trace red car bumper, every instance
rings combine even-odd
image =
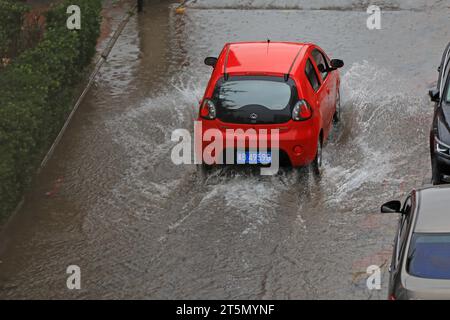
[[[196,139],[202,139],[202,143],[197,142],[197,146],[201,146],[202,155],[205,149],[212,141],[205,141],[205,133],[210,129],[214,129],[221,131],[222,141],[222,150],[216,150],[219,154],[224,152],[227,147],[227,130],[236,130],[240,129],[247,133],[244,135],[235,131],[234,135],[228,134],[228,146],[234,139],[234,148],[238,147],[238,140],[244,140],[246,149],[253,149],[254,145],[251,145],[250,140],[256,141],[259,147],[266,136],[260,130],[267,129],[267,148],[270,149],[273,144],[271,140],[271,130],[278,129],[278,134],[279,138],[278,149],[287,155],[291,165],[295,167],[308,165],[314,160],[317,150],[317,144],[319,133],[316,125],[313,124],[314,118],[304,122],[292,121],[280,124],[242,124],[226,123],[217,119],[213,120],[207,120],[200,118],[198,120],[201,124],[201,137],[196,136]]]

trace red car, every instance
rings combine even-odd
[[[344,65],[342,60],[335,59],[331,60],[320,47],[309,43],[277,42],[257,42],[229,43],[225,45],[218,58],[211,57],[205,58],[205,64],[212,66],[214,69],[200,105],[198,121],[201,121],[202,142],[197,144],[204,153],[213,139],[205,138],[205,133],[209,130],[223,133],[221,144],[213,153],[214,163],[251,163],[270,164],[273,151],[271,137],[268,138],[268,149],[261,151],[248,141],[253,138],[260,143],[262,132],[278,129],[278,153],[280,162],[289,164],[294,167],[312,165],[315,173],[320,175],[322,163],[322,146],[326,141],[334,122],[338,122],[340,117],[340,77],[337,69]],[[245,139],[245,149],[236,149],[233,144],[234,157],[224,159],[225,152],[228,147],[226,131],[231,129],[239,131],[231,140]],[[202,167],[210,165],[211,161],[204,159]]]

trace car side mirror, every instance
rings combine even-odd
[[[344,64],[343,60],[337,59],[332,59],[330,62],[331,69],[334,70],[339,69],[337,68],[341,68],[345,65]]]
[[[393,200],[386,203],[381,206],[381,212],[384,213],[400,213],[401,211],[401,202],[397,200]]]
[[[204,61],[205,65],[206,65],[210,66],[214,68],[216,64],[218,59],[215,57],[206,57]]]
[[[438,90],[436,89],[431,89],[433,90],[429,90],[429,95],[432,102],[439,102],[440,98],[439,95],[440,95]]]

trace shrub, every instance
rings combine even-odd
[[[29,184],[41,160],[62,126],[70,110],[73,94],[73,87],[80,79],[81,72],[90,62],[95,52],[95,48],[100,28],[100,21],[101,0],[68,0],[48,10],[46,31],[42,40],[37,46],[22,53],[14,62],[3,69],[0,74],[0,217],[5,216],[15,207]],[[67,6],[72,4],[80,6],[82,23],[81,30],[75,30],[71,31],[66,28]]]
[[[12,56],[14,52],[18,50],[18,43],[19,39],[18,35],[21,34],[23,24],[24,20],[24,15],[29,9],[29,7],[19,2],[10,0],[0,0],[0,59],[10,57]]]

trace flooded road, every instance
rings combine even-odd
[[[2,234],[0,248],[0,298],[110,298],[167,299],[173,298],[282,299],[386,299],[389,264],[397,216],[378,214],[380,203],[403,195],[412,188],[429,182],[431,177],[428,149],[428,134],[431,123],[432,107],[426,94],[437,78],[436,70],[442,52],[450,37],[450,10],[443,1],[377,2],[388,8],[382,12],[382,30],[367,30],[366,1],[340,1],[330,7],[330,1],[318,1],[308,7],[308,1],[198,1],[189,1],[184,15],[175,14],[175,5],[168,2],[147,3],[143,14],[132,17],[50,161],[37,178],[20,211]],[[173,165],[169,156],[174,143],[169,140],[174,129],[183,128],[193,131],[193,119],[211,71],[203,62],[204,57],[218,54],[226,41],[267,40],[315,42],[334,58],[342,58],[346,64],[342,71],[343,122],[324,149],[325,168],[322,179],[318,182],[305,171],[284,170],[275,176],[263,176],[248,168],[236,171],[225,168],[212,172],[206,182],[199,178],[194,165]],[[366,268],[373,263],[382,267],[382,290],[369,291],[366,287]],[[66,286],[66,267],[73,264],[81,268],[82,290],[68,290]]]

